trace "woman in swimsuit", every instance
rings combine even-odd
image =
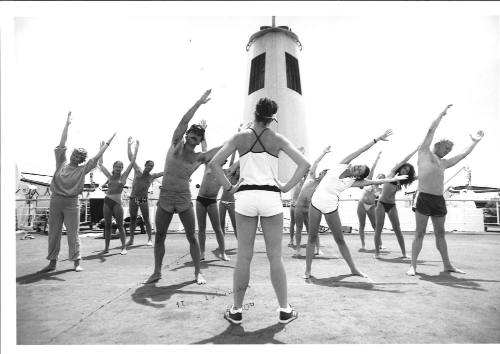
[[[375,208],[376,204],[377,196],[381,190],[377,185],[371,185],[363,189],[363,193],[361,198],[358,203],[357,209],[357,213],[359,222],[359,234],[362,246],[360,251],[365,251],[365,232],[364,234],[367,214],[374,231],[376,226],[375,213]],[[375,161],[370,169],[370,173],[367,178],[369,181],[372,177],[377,164],[380,158],[381,152],[379,152]],[[384,174],[378,174],[377,179],[385,178]]]
[[[402,186],[408,187],[416,178],[414,166],[406,162],[418,151],[418,147],[413,151],[400,162],[394,166],[388,176],[390,178],[399,175],[408,175],[408,180],[386,183],[382,187],[382,192],[379,201],[375,210],[376,217],[375,240],[375,258],[380,258],[380,254],[381,236],[385,218],[385,214],[387,213],[393,229],[396,235],[402,254],[402,258],[407,258],[404,239],[400,226],[399,218],[395,200],[395,196],[397,191],[401,190]]]
[[[122,248],[120,254],[124,255],[127,253],[124,227],[123,225],[124,213],[122,205],[121,195],[129,174],[132,168],[136,158],[140,142],[136,141],[135,151],[129,165],[122,175],[123,165],[122,161],[116,161],[113,165],[113,172],[111,173],[104,167],[102,157],[99,161],[99,167],[104,174],[108,179],[108,189],[104,199],[103,210],[105,222],[104,234],[105,242],[105,249],[100,253],[105,254],[109,252],[109,247],[111,236],[112,218],[114,215],[119,232]],[[133,144],[130,139],[127,144]]]

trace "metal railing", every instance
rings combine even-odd
[[[24,198],[20,199],[16,199],[16,229],[33,229],[39,231],[45,231],[47,227],[50,197],[39,197],[31,199]],[[447,199],[448,211],[456,208],[469,209],[482,209],[484,227],[485,229],[489,226],[500,227],[500,199],[493,199],[488,201],[468,199],[463,200],[451,199]],[[347,198],[341,200],[341,207],[339,210],[343,225],[350,226],[357,230],[358,224],[356,212],[358,199]],[[91,223],[90,203],[90,198],[80,198],[81,211],[80,216],[80,220],[81,224],[87,224]],[[411,208],[412,203],[412,199],[395,199],[398,206],[400,219],[402,224],[404,223],[404,218],[408,216],[404,214],[403,210],[407,208]],[[290,226],[290,200],[283,200],[284,212],[284,225],[285,231],[288,231]],[[157,198],[150,198],[148,201],[149,207],[153,209],[150,211],[152,225],[154,228],[154,218],[156,211]],[[125,210],[125,215],[128,215],[128,210],[129,198],[122,198],[122,205]],[[226,216],[226,229],[232,229],[229,216]],[[386,225],[390,226],[389,222],[386,217]],[[195,198],[192,198],[193,204],[195,204]],[[367,222],[367,228],[369,228],[369,222]],[[325,227],[324,221],[321,226]],[[447,218],[447,225],[449,222],[449,218]],[[474,201],[474,206],[470,203]],[[410,216],[413,220],[413,215]]]

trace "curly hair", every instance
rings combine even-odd
[[[410,168],[408,173],[406,173],[409,177],[405,180],[398,181],[394,182],[390,182],[393,184],[398,186],[398,190],[400,190],[403,185],[406,189],[415,179],[415,173],[416,175],[415,169],[413,165],[409,163],[404,163],[396,170],[396,174],[400,174],[402,169],[406,167]]]
[[[74,155],[78,157],[79,158],[78,163],[83,163],[87,158],[87,153],[86,149],[82,148],[75,148],[72,153],[72,155]]]
[[[262,98],[256,103],[255,113],[255,117],[256,121],[261,122],[268,124],[273,120],[273,116],[277,113],[278,107],[277,103],[275,101],[268,98]]]
[[[202,141],[205,140],[205,130],[201,125],[197,124],[192,124],[190,128],[185,132],[186,136],[191,132],[192,132],[197,135],[200,136]]]
[[[442,139],[440,140],[434,144],[434,148],[438,148],[439,146],[446,145],[450,146],[451,149],[454,145],[455,144],[451,141],[447,139]]]

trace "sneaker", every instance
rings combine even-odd
[[[147,245],[148,246],[152,246],[153,245],[152,240],[148,240]]]
[[[122,255],[126,255],[128,253],[126,249],[122,249],[120,253]]]
[[[242,309],[238,310],[236,310],[233,314],[232,309],[227,309],[224,315],[224,318],[233,324],[241,324],[242,322]]]
[[[294,310],[290,307],[291,311],[289,312],[283,311],[283,309],[279,309],[280,314],[279,317],[279,323],[285,324],[289,323],[294,320],[298,317],[298,312]]]

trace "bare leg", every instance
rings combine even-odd
[[[453,266],[450,261],[449,258],[446,239],[445,238],[445,230],[444,226],[445,222],[445,216],[441,217],[431,216],[431,220],[433,224],[434,232],[435,234],[436,246],[441,255],[443,262],[444,267],[444,271],[465,274],[465,272]]]
[[[165,241],[168,229],[173,216],[173,214],[165,211],[159,205],[156,212],[155,223],[156,229],[154,249],[154,271],[152,275],[144,282],[145,284],[152,283],[157,281],[161,278],[161,274],[162,262],[164,257],[165,251]]]
[[[237,229],[239,230],[238,245],[238,254],[233,275],[233,284],[234,308],[239,309],[242,307],[245,294],[249,283],[250,275],[250,266],[253,256],[254,243],[258,221],[258,217],[249,217],[236,213],[236,217]]]
[[[189,208],[189,209],[179,214],[179,217],[184,227],[186,233],[186,237],[189,243],[191,257],[193,261],[195,270],[195,279],[198,285],[207,283],[203,276],[200,268],[200,247],[197,239],[195,235],[195,218],[193,206]]]
[[[134,243],[134,237],[138,212],[138,207],[136,203],[134,201],[132,197],[129,202],[130,225],[129,227],[130,231],[130,237],[129,241],[126,245],[133,245]]]
[[[327,223],[332,231],[334,239],[338,246],[340,252],[342,256],[347,263],[353,275],[358,275],[367,278],[367,276],[358,269],[354,263],[349,250],[346,243],[343,235],[341,223],[337,210],[333,212],[325,215]]]
[[[384,208],[381,203],[378,203],[375,209],[376,223],[374,240],[375,242],[375,258],[380,258],[381,236],[385,219],[385,212]]]
[[[361,201],[359,201],[357,207],[357,212],[359,223],[359,234],[361,242],[361,250],[365,250],[365,235],[364,231],[365,231],[366,216],[366,212]]]
[[[402,258],[407,258],[405,247],[405,243],[403,234],[401,230],[398,214],[397,207],[395,206],[388,212],[388,216],[390,221],[392,225],[392,227],[396,235],[402,254]]]
[[[270,217],[261,217],[261,221],[266,247],[266,251],[270,264],[270,273],[271,281],[281,308],[288,308],[287,295],[287,279],[282,257],[283,219],[283,214],[281,213]]]
[[[406,274],[413,277],[416,273],[418,256],[422,248],[423,241],[425,234],[428,220],[428,216],[422,214],[415,209],[416,227],[415,237],[412,243],[412,248],[411,265],[409,269]]]
[[[300,206],[294,208],[295,216],[294,218],[296,226],[295,234],[296,246],[296,251],[295,256],[299,257],[300,255],[301,257],[301,243],[302,229],[304,221],[304,217],[303,208]]]
[[[316,241],[318,237],[319,227],[321,220],[322,213],[317,209],[310,204],[308,215],[309,223],[309,233],[307,246],[306,251],[306,268],[304,278],[308,279],[311,275],[312,262],[314,255],[314,248],[317,241]]]
[[[290,209],[290,241],[288,245],[288,246],[293,248],[294,247],[294,243],[295,225],[295,220],[296,208],[295,206],[291,206]]]
[[[104,234],[105,243],[105,247],[103,251],[100,253],[107,253],[109,252],[109,248],[111,236],[112,220],[113,211],[108,206],[105,202],[103,206],[103,211],[105,223]]]
[[[203,260],[205,259],[205,255],[206,233],[206,219],[207,209],[198,201],[196,201],[196,216],[198,223],[198,236],[200,251],[200,259]]]
[[[123,255],[127,254],[126,245],[126,237],[124,228],[123,223],[123,217],[124,213],[123,208],[120,204],[118,204],[114,206],[113,211],[117,225],[117,226],[119,233],[122,246],[121,253]]]
[[[221,202],[223,201],[219,202],[218,207],[219,214],[220,226],[223,234],[225,235],[226,213],[226,208],[224,204],[224,203]]]
[[[212,226],[213,230],[214,230],[219,247],[220,253],[220,258],[225,261],[229,261],[230,259],[225,252],[225,242],[224,235],[222,231],[220,226],[220,222],[216,203],[215,203],[208,206],[207,210]]]
[[[149,202],[148,202],[140,204],[140,208],[141,212],[146,229],[146,230],[148,237],[148,245],[152,245],[152,232],[150,219],[149,212]]]

